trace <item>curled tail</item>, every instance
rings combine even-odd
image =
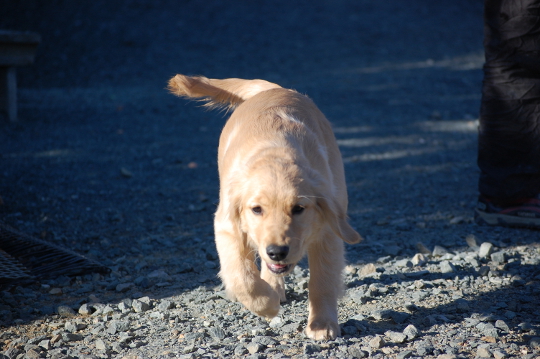
[[[208,107],[219,107],[234,108],[251,97],[261,92],[275,88],[282,88],[278,85],[264,80],[246,80],[233,78],[227,79],[209,79],[205,77],[191,77],[179,74],[169,80],[168,87],[169,91],[178,96],[189,98],[198,98],[205,102]]]

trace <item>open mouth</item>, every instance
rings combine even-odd
[[[285,273],[289,271],[293,265],[291,264],[280,264],[266,263],[267,266],[270,271],[275,274],[281,274]]]

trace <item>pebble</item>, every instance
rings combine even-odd
[[[321,345],[309,343],[304,346],[304,354],[309,355],[317,353],[321,351]]]
[[[411,341],[417,337],[418,337],[419,333],[419,331],[414,325],[410,324],[403,330],[403,334],[406,335],[408,341]]]
[[[95,342],[95,346],[97,350],[101,350],[105,351],[109,349],[109,347],[105,342],[105,341],[101,339],[97,339]]]
[[[147,311],[150,309],[150,305],[147,303],[143,301],[135,299],[134,301],[133,299],[132,306],[133,308],[136,313],[139,313]]]
[[[263,346],[261,344],[254,342],[247,344],[246,347],[247,351],[251,354],[254,354],[262,351],[263,350]]]
[[[74,309],[68,306],[64,305],[60,305],[57,309],[57,313],[62,317],[64,317],[68,318],[76,316],[76,313]]]
[[[363,277],[373,273],[376,273],[377,269],[375,265],[371,263],[368,264],[363,266],[358,274],[361,277]]]
[[[501,264],[506,262],[506,253],[502,251],[498,251],[498,252],[491,253],[490,257],[492,261],[496,264]]]
[[[369,341],[369,346],[375,349],[378,349],[382,347],[386,344],[384,340],[381,336],[375,336],[374,338]]]
[[[483,358],[489,358],[493,355],[492,354],[487,345],[480,345],[477,350],[477,356]]]
[[[490,256],[494,249],[493,246],[493,244],[489,242],[485,242],[483,243],[482,243],[478,251],[478,256],[481,258],[486,258]]]
[[[444,254],[448,254],[448,250],[442,246],[436,245],[433,250],[432,252],[432,256],[436,257],[440,257],[446,255]]]
[[[403,333],[399,332],[391,331],[386,331],[385,334],[385,336],[389,338],[392,342],[399,344],[403,343],[407,339],[407,335]]]
[[[440,263],[440,268],[442,273],[452,273],[456,271],[456,270],[455,266],[451,263],[447,261],[444,261]]]
[[[427,259],[424,254],[420,253],[417,253],[412,257],[411,262],[414,266],[422,266],[426,264],[427,263]]]

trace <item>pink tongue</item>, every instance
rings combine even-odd
[[[285,267],[288,265],[280,264],[271,264],[269,265],[273,268],[280,269]]]

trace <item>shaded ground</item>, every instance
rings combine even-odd
[[[332,122],[344,157],[350,196],[351,223],[368,239],[362,245],[348,247],[348,261],[355,264],[371,261],[384,254],[414,255],[417,242],[454,248],[462,246],[468,233],[501,246],[539,241],[538,231],[477,227],[472,217],[476,199],[476,133],[483,59],[482,46],[482,1],[274,1],[270,2],[172,1],[0,1],[0,28],[38,31],[43,39],[34,66],[19,69],[19,124],[10,124],[4,116],[0,125],[0,218],[17,229],[68,247],[111,266],[119,276],[135,276],[130,264],[145,259],[149,271],[161,268],[181,274],[183,266],[197,266],[199,261],[216,261],[211,222],[219,193],[215,155],[220,131],[226,118],[169,95],[165,89],[167,80],[176,73],[201,74],[210,77],[262,78],[310,95]],[[177,291],[191,290],[199,280],[191,278],[176,286]],[[219,282],[213,277],[199,281],[213,286]],[[158,289],[151,294],[160,297]]]

